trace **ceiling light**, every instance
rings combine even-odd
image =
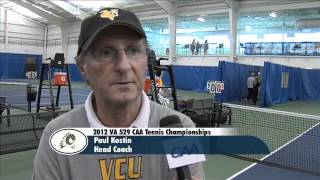
[[[95,11],[97,11],[102,8],[105,7],[116,7],[116,2],[112,1],[102,1],[97,0],[85,1],[75,0],[71,0],[73,1],[69,1],[72,3],[76,5],[76,6],[80,6],[80,10],[82,8],[90,8]]]
[[[9,1],[7,2],[11,4],[10,8],[9,6],[8,8],[13,10],[14,12],[28,17],[37,19],[41,19],[41,16],[40,16],[36,14],[30,10],[13,2],[12,3],[10,2]]]
[[[272,12],[268,15],[274,18],[278,17],[276,16],[278,15],[274,12]]]
[[[197,18],[196,20],[201,22],[205,22],[205,19],[202,17]]]

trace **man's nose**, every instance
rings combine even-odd
[[[131,67],[130,60],[127,56],[124,50],[123,49],[119,49],[121,50],[118,50],[115,62],[115,66],[116,70],[123,72],[128,71]]]

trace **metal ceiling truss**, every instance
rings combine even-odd
[[[126,8],[136,13],[141,20],[149,20],[161,18],[168,18],[170,14],[174,13],[177,17],[182,16],[205,16],[217,14],[227,14],[232,6],[237,6],[237,9],[240,15],[256,11],[268,11],[290,9],[313,8],[320,7],[320,0],[262,0],[264,1],[258,0],[120,0],[118,1],[113,1],[113,5],[114,5],[120,8]],[[18,1],[12,0],[13,2],[26,8],[37,14],[47,20],[47,22],[40,21],[40,23],[53,24],[60,26],[66,22],[72,22],[81,20],[90,15],[95,13],[91,8],[80,8],[69,1],[71,0],[64,0],[66,7],[62,7],[52,2],[53,0],[44,1],[34,0],[24,0]],[[79,14],[72,13],[78,8],[79,8]]]

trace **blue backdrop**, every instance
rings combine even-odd
[[[247,92],[246,81],[251,72],[263,72],[263,82],[261,90],[261,106],[271,106],[274,104],[286,102],[289,100],[320,100],[320,85],[319,80],[320,74],[320,70],[296,68],[274,64],[265,61],[264,67],[246,65],[224,61],[220,61],[218,67],[196,66],[184,66],[174,65],[173,67],[176,83],[176,88],[182,90],[189,90],[201,92],[207,92],[207,80],[224,81],[225,87],[223,94],[216,96],[217,99],[226,102],[235,101],[243,99],[247,96]],[[38,76],[40,72],[42,60],[42,55],[19,54],[5,53],[0,53],[0,79],[4,79],[25,78],[25,66],[26,58],[31,56],[36,57]],[[79,71],[79,70],[75,64],[70,64],[69,67],[72,81],[84,81]],[[164,77],[163,77],[165,84],[169,85],[169,76],[165,73]]]
[[[22,79],[26,78],[25,75],[25,63],[27,58],[30,57],[35,57],[37,62],[37,67],[38,79],[40,76],[42,61],[42,55],[23,54],[5,53],[0,53],[0,79]],[[69,64],[70,75],[72,81],[83,81],[83,79],[78,68],[77,68],[76,64]]]
[[[31,57],[35,57],[35,58],[37,62],[37,71],[39,75],[40,73],[40,72],[42,61],[42,55],[22,54],[4,53],[0,53],[0,79],[8,79],[21,78],[25,78],[25,68],[26,58]]]
[[[80,72],[76,64],[69,64],[69,69],[72,82],[73,81],[84,81],[84,80],[81,74],[80,73]]]
[[[219,64],[220,73],[219,80],[224,82],[224,89],[223,93],[219,97],[221,101],[226,102],[235,101],[243,99],[247,97],[247,79],[253,71],[255,73],[261,72],[263,71],[263,67],[258,66],[254,66],[241,64],[223,61],[220,61]]]
[[[201,92],[207,92],[207,81],[210,80],[218,80],[219,67],[194,66],[184,66],[174,65],[173,68],[176,84],[176,88],[182,90],[189,90]],[[170,84],[169,77],[167,73],[164,73],[163,79],[165,84],[168,85]]]
[[[246,65],[224,61],[220,61],[218,67],[194,66],[182,66],[174,65],[173,67],[176,83],[176,88],[182,90],[189,90],[201,92],[208,92],[207,87],[207,80],[224,81],[225,85],[224,87],[225,89],[222,95],[217,94],[216,99],[224,102],[229,101],[235,101],[243,99],[247,96],[247,90],[246,83],[247,79],[252,72],[262,72],[263,68],[264,67]],[[164,77],[164,81],[166,85],[168,85],[169,79],[168,74],[165,73]]]
[[[273,104],[277,104],[286,102],[290,100],[320,100],[320,83],[319,85],[320,70],[311,70],[291,67],[275,64],[269,62],[265,62],[264,67],[263,83],[262,87],[261,96],[262,97],[261,106],[272,106]]]

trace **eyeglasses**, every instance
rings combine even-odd
[[[130,46],[124,49],[118,49],[110,47],[106,47],[95,51],[94,50],[90,50],[86,51],[84,55],[93,57],[96,61],[104,62],[111,61],[115,60],[118,55],[119,51],[123,50],[125,53],[128,59],[134,60],[138,60],[140,58],[145,57],[148,53],[148,49],[144,48],[146,47],[138,46]]]

